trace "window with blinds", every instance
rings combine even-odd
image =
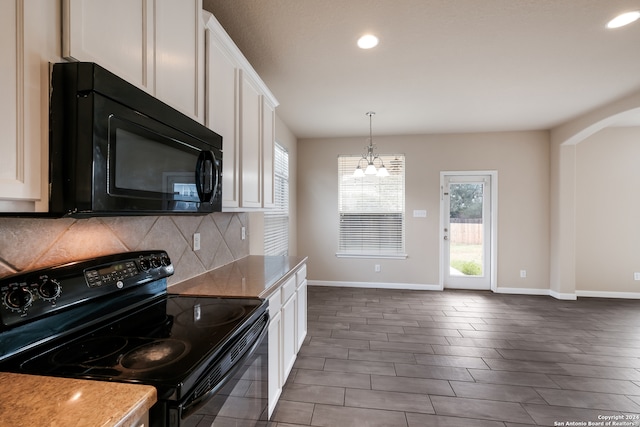
[[[264,255],[284,256],[288,255],[289,227],[289,166],[288,153],[281,145],[275,143],[274,166],[275,207],[264,212]]]
[[[404,245],[405,189],[405,155],[390,155],[380,156],[390,175],[382,178],[372,174],[357,178],[353,174],[362,156],[339,155],[338,159],[339,187],[339,243],[337,256],[406,257]]]

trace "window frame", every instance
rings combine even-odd
[[[264,211],[264,254],[267,256],[288,256],[289,252],[290,224],[290,209],[289,154],[287,149],[279,143],[275,142],[274,147],[274,207]]]
[[[363,258],[406,259],[406,180],[405,176],[406,158],[403,154],[379,155],[390,173],[389,177],[366,176],[361,178],[353,177],[353,172],[362,156],[358,155],[338,155],[338,230],[336,258]],[[361,225],[365,221],[372,221],[380,228],[367,229]],[[345,228],[344,216],[352,216],[354,226]],[[375,193],[373,197],[365,200],[365,196]],[[356,238],[356,242],[350,244],[349,240]],[[393,221],[393,216],[399,217],[398,221]]]

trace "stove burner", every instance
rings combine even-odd
[[[93,338],[77,342],[65,347],[53,355],[52,360],[54,363],[62,365],[69,364],[88,364],[95,361],[112,355],[123,349],[127,344],[128,340],[124,337],[116,336],[108,337]]]
[[[178,315],[176,321],[183,325],[199,327],[209,327],[225,325],[236,321],[244,316],[246,312],[245,308],[240,306],[231,306],[218,303],[210,303],[208,304],[197,304],[188,310],[184,311]]]
[[[188,351],[188,347],[186,343],[182,341],[171,339],[160,339],[139,346],[125,354],[120,361],[120,365],[126,369],[142,371],[155,369],[172,363],[183,357]]]

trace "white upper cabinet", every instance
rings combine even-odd
[[[200,122],[204,122],[204,25],[202,21],[202,0],[113,0],[106,2],[91,0],[63,0],[63,56],[71,60],[95,62]]]
[[[153,55],[154,49],[154,0],[113,0],[106,2],[87,0],[63,0],[63,56],[71,60],[95,62],[133,84],[150,93],[155,92]]]
[[[262,203],[264,208],[271,208],[275,207],[275,167],[274,163],[275,159],[275,114],[274,107],[267,101],[266,97],[263,98],[262,113],[262,178],[263,198]]]
[[[204,24],[202,20],[202,0],[155,0],[156,31],[155,48],[155,79],[156,87],[155,96],[190,116],[204,123]]]
[[[224,208],[238,208],[240,204],[240,183],[235,171],[239,171],[240,165],[239,141],[238,118],[239,69],[231,53],[225,47],[223,43],[215,39],[219,34],[207,28],[206,33],[206,70],[207,80],[205,101],[207,106],[206,110],[205,125],[223,137],[223,186],[222,191]]]
[[[241,211],[274,207],[274,158],[275,112],[278,102],[215,18],[209,12],[204,12],[207,37],[205,77],[206,93],[206,125],[223,136],[224,155],[223,166],[223,211]]]
[[[2,0],[0,7],[0,53],[3,59],[0,63],[0,155],[0,211],[11,212],[38,212],[47,211],[48,109],[49,62],[60,61],[60,2],[50,0]]]
[[[262,187],[261,122],[262,99],[258,88],[243,73],[242,77],[241,94],[241,132],[240,137],[241,157],[240,161],[241,177],[241,203],[242,207],[254,208],[262,208]]]

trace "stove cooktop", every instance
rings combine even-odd
[[[185,297],[177,295],[169,295],[96,330],[53,347],[44,352],[36,350],[22,356],[22,361],[17,367],[19,372],[43,375],[136,382],[157,386],[159,394],[175,393],[175,388],[188,383],[191,377],[199,376],[198,370],[207,366],[226,351],[225,345],[235,341],[232,337],[241,335],[244,325],[252,325],[265,312],[261,309],[264,301],[257,299],[198,297]]]
[[[159,399],[179,400],[189,393],[193,394],[197,384],[207,378],[214,380],[218,370],[224,374],[265,329],[269,321],[268,302],[257,298],[243,298],[183,296],[167,293],[166,277],[174,272],[167,254],[162,251],[144,251],[109,256],[23,274],[0,280],[2,303],[0,307],[1,327],[0,370],[43,375],[139,383],[156,386]]]

